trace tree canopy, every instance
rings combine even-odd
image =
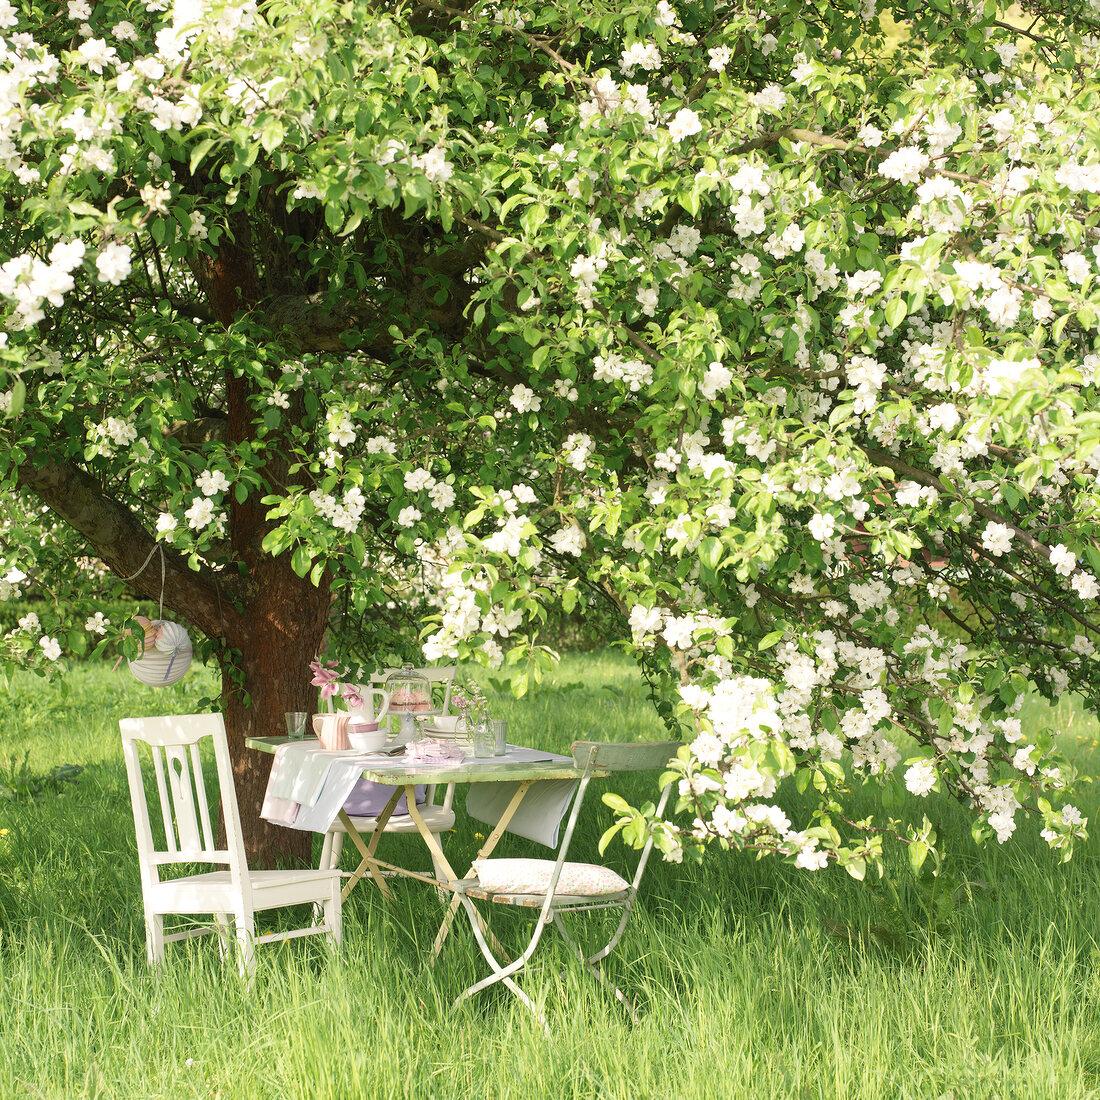
[[[664,720],[690,742],[677,763],[680,817],[659,838],[670,859],[709,843],[778,853],[809,869],[835,861],[860,878],[892,837],[920,864],[937,841],[929,821],[850,819],[844,778],[850,768],[920,796],[945,789],[973,808],[975,837],[1005,841],[1028,813],[1066,857],[1086,825],[1065,795],[1075,776],[1050,731],[1023,727],[1018,710],[1029,692],[1100,699],[1097,670],[1100,246],[1100,7],[1094,2],[715,2],[262,2],[71,0],[64,5],[0,0],[4,382],[0,476],[36,518],[13,512],[2,538],[5,596],[27,576],[60,596],[80,589],[87,559],[129,578],[159,541],[166,549],[167,603],[206,632],[222,663],[238,758],[249,709],[300,709],[333,596],[365,615],[431,568],[436,608],[424,621],[423,654],[508,666],[519,691],[546,663],[537,628],[547,610],[603,599],[624,619]],[[45,667],[82,634],[63,605],[4,640],[10,659]],[[803,819],[792,822],[773,799],[784,780],[803,792]],[[638,837],[646,813],[617,804],[627,839]],[[160,587],[155,566],[130,584],[148,596]],[[279,694],[275,673],[302,685]]]

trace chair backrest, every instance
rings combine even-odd
[[[443,684],[443,697],[440,713],[446,715],[450,713],[449,709],[452,689],[457,672],[457,666],[441,666],[439,667],[421,667],[410,669],[415,673],[426,678],[430,684],[434,698],[436,685]],[[386,679],[392,674],[410,670],[395,667],[383,669],[371,676],[370,681],[372,685],[384,687]]]
[[[223,719],[220,713],[121,719],[119,724],[135,823],[139,861],[144,886],[159,881],[158,867],[165,864],[200,863],[228,865],[234,882],[244,890],[248,880],[241,828]],[[226,848],[217,848],[201,756],[203,743],[212,742],[218,785],[218,798],[227,838]],[[146,746],[152,762],[165,841],[159,848],[153,831],[146,794],[140,745]]]
[[[635,743],[623,742],[578,742],[571,746],[575,762],[584,771],[559,851],[551,886],[556,886],[579,815],[587,786],[595,771],[625,772],[663,770],[681,747],[681,742],[669,741]],[[632,893],[637,892],[652,850],[654,839],[651,831],[642,849],[631,885]],[[663,786],[655,812],[656,820],[662,818],[673,785],[670,781]],[[544,907],[544,915],[549,906],[549,899]]]
[[[657,770],[663,769],[676,754],[682,743],[675,741],[665,741],[638,743],[577,741],[572,744],[571,750],[578,767],[587,767],[615,772]]]

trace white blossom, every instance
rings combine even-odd
[[[914,764],[907,769],[904,778],[906,788],[913,794],[919,796],[925,796],[932,790],[937,780],[935,768],[931,761],[925,760]]]
[[[118,285],[129,276],[132,268],[131,260],[132,251],[128,245],[120,242],[112,242],[99,252],[95,261],[100,281]]]
[[[689,108],[681,108],[670,122],[668,128],[670,137],[677,142],[686,137],[692,136],[702,131],[702,123],[698,115]]]
[[[192,505],[184,512],[190,529],[201,530],[209,525],[214,517],[214,504],[208,496],[198,496],[193,499]]]
[[[1009,526],[993,521],[989,521],[982,534],[982,545],[987,551],[995,556],[1001,556],[1009,551],[1013,534],[1012,530]]]
[[[1069,550],[1066,546],[1059,544],[1050,551],[1050,563],[1054,568],[1057,575],[1067,577],[1073,574],[1076,564],[1076,554]]]
[[[916,183],[921,179],[923,172],[930,164],[930,157],[918,148],[910,146],[896,150],[881,162],[878,170],[883,176],[909,184]]]
[[[212,496],[229,488],[230,483],[225,473],[219,470],[208,470],[203,471],[196,479],[196,486],[207,496]]]

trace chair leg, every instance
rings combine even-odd
[[[434,875],[437,880],[446,880],[447,875],[434,853],[431,854]],[[436,887],[437,894],[441,903],[448,904],[450,897],[450,893],[442,887]]]
[[[339,877],[334,877],[331,897],[324,905],[325,922],[329,929],[330,941],[335,949],[342,943],[342,920],[341,883]]]
[[[592,956],[586,956],[582,948],[570,935],[560,913],[554,912],[554,925],[566,943],[574,950],[582,964],[600,982],[612,990],[617,1000],[624,1006],[634,1023],[638,1023],[638,1016],[632,1002],[621,989],[617,986],[602,972],[602,968],[595,964],[609,953],[619,938],[624,922],[620,924],[619,930],[607,946]]]
[[[318,869],[324,870],[335,869],[339,864],[343,845],[344,835],[341,831],[331,830],[325,834]]]
[[[255,928],[253,914],[242,909],[234,912],[235,922],[235,933],[238,955],[238,965],[242,977],[246,977],[251,981],[254,969]]]
[[[531,999],[513,980],[513,975],[526,965],[540,940],[545,923],[541,919],[537,924],[531,940],[524,952],[514,960],[502,966],[489,944],[487,935],[496,941],[470,899],[463,895],[458,895],[468,915],[477,943],[493,972],[462,992],[454,1003],[453,1008],[464,1000],[498,982],[505,984],[529,1009],[549,1036],[550,1032],[545,1018]]]
[[[331,830],[325,834],[318,866],[318,870],[332,870],[338,868],[342,850],[344,834],[336,830]],[[313,903],[313,921],[315,925],[323,918],[326,924],[330,924],[329,907],[327,903]]]
[[[228,956],[230,948],[229,945],[229,915],[225,913],[214,913],[213,918],[219,945],[219,956],[224,961]]]
[[[147,951],[147,958],[149,965],[155,965],[164,960],[165,954],[164,923],[163,915],[154,913],[146,915]]]

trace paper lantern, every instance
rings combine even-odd
[[[187,630],[177,623],[163,620],[152,621],[137,615],[136,620],[144,627],[145,635],[142,654],[138,658],[128,661],[131,672],[140,682],[153,687],[169,686],[179,681],[187,672],[192,661],[192,646]]]

